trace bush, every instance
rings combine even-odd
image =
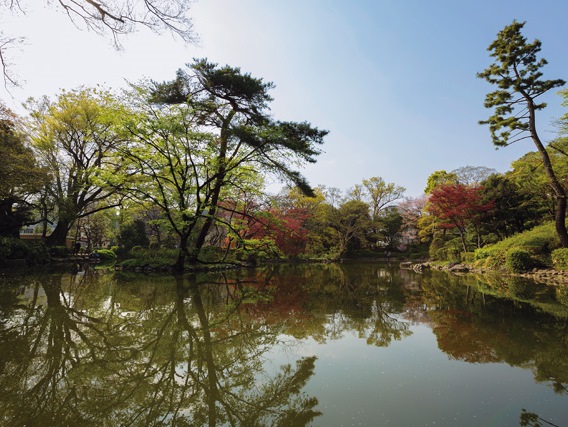
[[[555,269],[568,269],[568,248],[559,248],[561,249],[557,249],[552,252],[552,263]]]
[[[481,260],[489,258],[494,257],[497,252],[498,252],[494,247],[490,246],[490,247],[479,248],[474,251],[474,256],[475,260]]]
[[[68,247],[64,246],[53,246],[49,248],[49,252],[52,257],[60,258],[64,258],[68,257],[71,253],[71,251]]]
[[[456,238],[443,243],[444,244],[435,251],[432,249],[440,244],[441,240],[435,239],[432,243],[429,253],[432,260],[444,261],[455,262],[460,262],[460,253],[462,249],[462,244],[460,238]],[[433,244],[437,241],[436,245]],[[432,254],[434,255],[432,258]]]
[[[46,247],[42,242],[30,242],[15,238],[1,237],[0,240],[0,263],[3,263],[8,260],[15,259],[25,259],[28,265],[34,265],[45,264],[50,260],[50,256]]]
[[[113,260],[117,258],[117,256],[112,250],[106,249],[101,249],[93,251],[99,256],[99,258],[104,261],[110,260]]]
[[[279,250],[274,241],[270,239],[267,238],[263,239],[257,239],[243,240],[243,245],[236,250],[236,256],[238,260],[251,264],[255,264],[259,261],[274,259],[278,259],[281,255]]]
[[[508,270],[514,273],[520,273],[525,272],[537,266],[537,264],[531,255],[527,250],[517,248],[513,248],[506,252],[506,256],[505,263]]]
[[[444,244],[443,240],[438,238],[434,238],[431,243],[429,247],[429,258],[432,260],[439,260],[438,256],[443,254],[438,251],[443,248]],[[445,256],[445,254],[442,255]]]
[[[473,252],[462,252],[460,255],[461,262],[469,263],[473,263],[475,260],[475,253]]]
[[[129,252],[133,247],[138,246],[146,248],[148,247],[150,242],[146,230],[146,224],[141,219],[137,219],[132,222],[121,226],[118,238],[118,242],[121,249],[125,252]]]

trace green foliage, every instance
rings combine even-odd
[[[482,266],[489,267],[504,266],[507,252],[511,249],[522,249],[529,252],[540,264],[546,265],[550,264],[550,252],[560,247],[560,243],[554,227],[554,223],[549,222],[532,229],[503,240],[495,244],[484,247],[475,251],[475,260],[485,260]]]
[[[432,241],[429,247],[429,259],[433,261],[439,261],[445,259],[443,258],[438,258],[438,256],[443,255],[442,252],[438,252],[443,248],[444,244],[444,240],[440,238],[435,237]]]
[[[499,32],[497,38],[489,47],[490,54],[496,61],[477,76],[486,80],[498,89],[486,95],[484,104],[486,108],[494,108],[494,115],[479,123],[489,125],[493,143],[497,146],[506,146],[529,137],[538,150],[555,198],[555,220],[556,230],[563,247],[568,247],[568,232],[566,228],[566,192],[556,173],[549,155],[538,135],[536,124],[536,112],[546,107],[546,102],[537,102],[543,94],[550,90],[564,85],[565,81],[561,79],[543,81],[541,68],[548,63],[544,58],[536,59],[542,44],[537,40],[529,44],[521,33],[524,23],[514,22]]]
[[[555,250],[551,253],[552,259],[552,263],[555,269],[568,269],[568,248],[560,248]]]
[[[200,252],[199,259],[203,262],[222,262],[227,254],[227,252],[224,248],[216,246],[204,246]]]
[[[49,252],[52,257],[61,258],[65,258],[69,256],[70,256],[72,251],[66,246],[52,246],[49,248]]]
[[[52,199],[57,218],[56,225],[52,233],[47,238],[49,246],[65,245],[67,234],[77,219],[87,217],[93,213],[112,208],[118,205],[118,201],[112,199],[124,177],[123,173],[127,165],[122,159],[116,159],[118,148],[124,141],[119,124],[122,120],[124,106],[108,91],[91,88],[81,88],[76,90],[60,92],[54,101],[44,98],[40,100],[29,99],[27,105],[31,118],[29,129],[35,151],[47,170],[52,179],[47,184],[46,189]]]
[[[177,249],[168,249],[164,248],[158,249],[153,249],[143,248],[139,246],[134,246],[130,252],[130,258],[119,263],[119,265],[126,268],[143,267],[150,267],[154,268],[169,267],[173,266],[176,260],[178,253]]]
[[[461,239],[457,238],[442,243],[444,244],[434,252],[434,260],[443,261],[456,262],[460,262],[461,258],[460,254],[462,253],[463,247],[462,249]]]
[[[430,194],[437,186],[444,185],[458,184],[459,182],[458,177],[455,173],[451,172],[449,173],[444,170],[434,171],[427,179],[427,184],[424,190],[425,194]]]
[[[47,177],[45,171],[38,166],[33,152],[27,145],[25,135],[17,131],[17,117],[0,102],[0,228],[0,236],[17,238],[21,227],[32,219],[33,215],[29,201],[30,196],[38,194],[45,184]]]
[[[473,263],[475,260],[475,253],[473,252],[463,252],[460,254],[460,258],[461,262],[468,263]]]
[[[109,249],[98,249],[93,252],[97,254],[101,260],[106,261],[111,260],[115,260],[117,257],[116,253]]]
[[[525,24],[514,21],[497,34],[497,38],[488,48],[495,62],[485,70],[476,75],[499,88],[487,95],[484,104],[486,108],[495,108],[495,114],[479,124],[489,124],[494,145],[506,146],[524,137],[521,133],[529,130],[531,125],[528,114],[516,114],[525,108],[529,109],[530,117],[534,117],[534,111],[547,107],[545,102],[539,103],[533,102],[536,98],[551,89],[562,86],[566,83],[562,79],[550,80],[541,80],[542,74],[540,70],[548,62],[543,58],[537,60],[537,55],[541,49],[541,43],[538,39],[531,43],[522,35],[521,31]]]
[[[531,255],[531,253],[526,250],[518,248],[513,248],[508,250],[506,254],[505,263],[508,271],[515,273],[522,273],[530,270],[538,265]]]
[[[146,226],[143,220],[138,219],[126,224],[121,227],[119,232],[118,241],[121,251],[127,253],[137,246],[145,248],[148,247],[150,242],[146,232]]]
[[[485,234],[492,234],[500,240],[531,228],[540,223],[547,213],[543,206],[549,207],[550,203],[546,200],[543,204],[543,195],[547,193],[541,186],[535,187],[531,184],[536,174],[534,168],[521,161],[528,156],[524,156],[512,164],[513,171],[506,174],[493,174],[483,180],[481,193],[484,203],[494,202],[494,210],[483,220],[482,227]],[[541,166],[541,175],[545,175]],[[544,185],[548,185],[544,176]],[[541,160],[537,159],[540,166],[542,164]]]
[[[50,259],[50,255],[46,247],[43,243],[33,242],[29,242],[15,238],[5,237],[0,237],[0,265],[9,260],[21,259],[25,259],[28,265],[38,265],[47,263]]]
[[[274,241],[268,238],[262,239],[248,239],[243,241],[241,246],[234,252],[237,260],[251,264],[255,264],[260,261],[272,260],[280,258],[282,255]]]

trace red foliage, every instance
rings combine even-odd
[[[309,216],[309,212],[306,209],[293,207],[284,211],[277,209],[269,209],[263,221],[256,222],[249,230],[250,237],[255,238],[261,238],[268,237],[273,239],[280,250],[285,254],[291,256],[297,256],[304,250],[307,242],[308,232],[305,227],[306,222]]]
[[[281,251],[288,256],[296,256],[304,251],[308,238],[308,230],[304,227],[311,214],[306,208],[294,207],[283,209],[270,208],[265,209],[254,203],[239,204],[233,201],[225,201],[221,207],[224,220],[231,223],[242,239],[256,239],[269,238],[273,240]]]
[[[462,184],[448,184],[436,187],[432,192],[428,201],[427,210],[443,222],[439,225],[444,228],[457,228],[464,232],[468,223],[472,223],[476,224],[480,222],[484,214],[494,208],[494,202],[482,203],[481,186],[466,186]]]

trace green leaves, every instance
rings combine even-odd
[[[536,103],[535,99],[549,90],[564,85],[564,81],[560,79],[552,80],[542,80],[541,68],[548,63],[544,58],[537,60],[537,56],[541,49],[541,42],[537,40],[530,44],[520,32],[525,24],[515,21],[498,33],[497,38],[489,47],[490,56],[497,60],[482,72],[478,73],[477,77],[482,78],[499,89],[487,94],[483,105],[487,108],[494,108],[495,113],[487,119],[478,122],[483,125],[489,125],[493,143],[497,146],[505,146],[528,137],[524,133],[530,130],[530,123],[535,111],[546,107],[546,103]]]

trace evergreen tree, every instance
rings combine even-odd
[[[538,59],[537,55],[541,49],[541,43],[538,39],[529,44],[521,32],[525,23],[514,22],[498,33],[497,38],[488,48],[491,57],[495,58],[495,62],[477,76],[498,87],[498,89],[486,95],[485,108],[494,108],[494,115],[479,123],[489,125],[493,142],[497,146],[507,146],[515,142],[531,138],[541,156],[546,173],[556,198],[555,217],[556,230],[563,247],[568,247],[568,234],[565,223],[567,202],[565,189],[557,178],[548,153],[537,132],[536,123],[536,111],[546,108],[546,103],[535,100],[549,90],[565,85],[565,81],[560,79],[552,80],[542,80],[542,67],[548,63],[544,58]]]

